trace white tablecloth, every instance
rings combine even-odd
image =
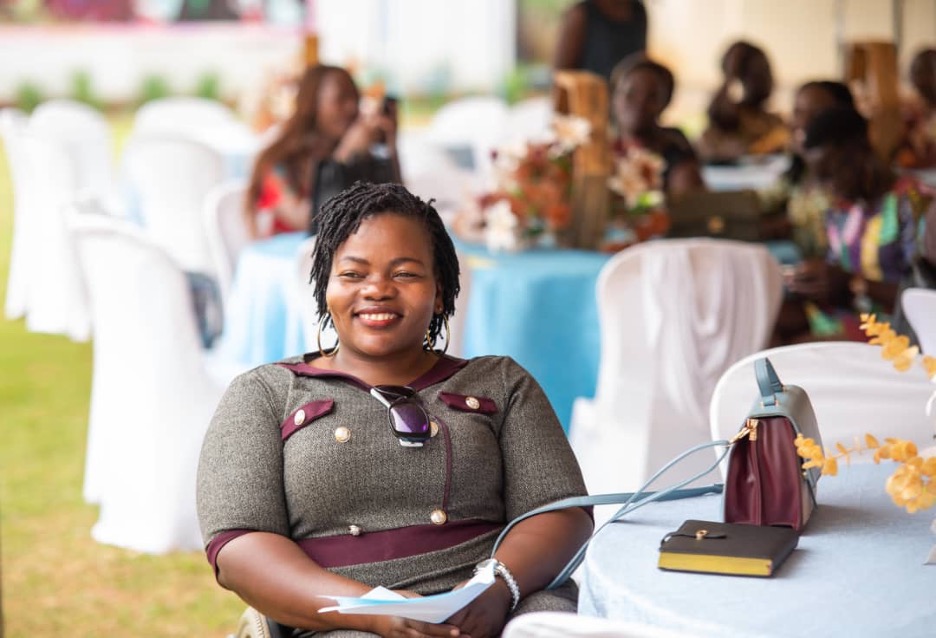
[[[936,565],[922,564],[936,539],[929,529],[935,512],[931,509],[911,515],[893,504],[884,489],[885,479],[896,465],[888,461],[881,465],[863,464],[840,468],[839,477],[822,477],[819,486],[819,507],[793,553],[773,578],[740,577],[663,571],[656,568],[660,539],[688,519],[721,521],[721,496],[709,496],[648,505],[621,522],[607,526],[593,541],[584,564],[578,613],[649,624],[685,632],[688,636],[755,637],[831,636],[923,638],[936,635]]]

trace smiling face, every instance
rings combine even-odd
[[[656,126],[657,120],[667,105],[668,99],[666,87],[657,75],[649,69],[636,69],[620,79],[615,86],[613,96],[613,105],[615,116],[621,131],[633,134],[647,131]]]
[[[840,105],[830,93],[815,86],[808,86],[799,90],[795,96],[791,124],[792,133],[795,149],[798,153],[803,154],[802,142],[805,135],[805,129],[817,114],[826,110]]]
[[[432,243],[428,232],[417,218],[386,212],[364,219],[357,230],[335,252],[326,292],[326,302],[341,343],[340,356],[348,356],[363,360],[377,360],[404,354],[417,354],[421,352],[425,334],[433,315],[442,312],[442,294],[433,269]]]
[[[322,80],[317,99],[317,127],[321,133],[330,138],[336,140],[340,139],[350,127],[358,116],[359,93],[352,79],[347,73],[338,71],[327,74]]]

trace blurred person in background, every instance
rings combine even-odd
[[[722,58],[721,67],[724,78],[707,109],[709,123],[700,138],[697,147],[703,160],[710,163],[733,163],[743,156],[776,153],[784,151],[789,143],[789,133],[784,121],[777,115],[766,110],[766,105],[772,93],[774,84],[770,62],[765,52],[757,46],[745,41],[738,41],[729,46]]]
[[[877,156],[869,141],[867,121],[852,107],[825,109],[806,126],[803,148],[807,167],[820,185],[828,191],[831,204],[824,214],[828,249],[825,259],[809,259],[799,265],[786,284],[792,296],[787,299],[781,315],[787,323],[780,327],[787,342],[822,339],[846,339],[864,341],[865,337],[859,327],[858,313],[873,312],[884,320],[895,308],[901,283],[910,274],[913,261],[928,243],[924,238],[936,231],[936,208],[932,192],[911,177],[900,177]],[[800,314],[798,324],[793,321],[797,310]]]
[[[855,108],[855,103],[849,87],[841,82],[825,80],[805,82],[796,91],[793,104],[791,123],[791,154],[790,167],[781,177],[776,184],[760,193],[765,214],[776,213],[786,213],[780,216],[781,222],[775,230],[776,237],[791,237],[804,259],[824,258],[828,249],[825,228],[825,212],[831,204],[825,190],[817,183],[814,175],[809,171],[804,156],[803,144],[806,129],[815,116],[828,109],[838,107]]]
[[[595,73],[610,81],[612,70],[617,63],[628,56],[646,50],[648,23],[646,9],[640,0],[583,0],[572,5],[563,14],[554,61],[554,70],[579,69]]]
[[[308,68],[300,79],[293,113],[281,126],[270,144],[260,154],[254,166],[247,193],[246,209],[255,238],[285,232],[308,231],[314,228],[313,209],[320,199],[322,190],[336,190],[335,183],[323,183],[323,179],[334,180],[338,169],[349,167],[360,178],[372,181],[401,181],[397,149],[397,114],[395,108],[382,108],[379,102],[371,101],[362,103],[359,91],[350,74],[344,68],[321,65]]]
[[[914,99],[907,106],[905,115],[906,129],[906,138],[897,152],[895,159],[899,167],[919,169],[936,167],[936,49],[930,48],[921,51],[914,56],[909,67],[909,78],[914,91]]]
[[[615,127],[615,137],[612,143],[613,152],[618,157],[626,156],[629,150],[634,147],[651,152],[662,158],[662,182],[664,195],[668,198],[677,197],[689,191],[705,188],[696,154],[686,136],[677,128],[665,127],[660,124],[660,117],[670,102],[675,86],[674,76],[668,68],[639,53],[620,61],[612,72],[611,93],[612,114]]]

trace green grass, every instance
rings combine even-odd
[[[92,345],[73,343],[65,337],[28,333],[23,322],[0,319],[0,528],[3,614],[7,638],[66,636],[70,638],[133,637],[221,637],[232,631],[244,606],[235,595],[218,587],[202,552],[151,556],[97,544],[89,534],[98,512],[81,498],[91,378]],[[12,197],[5,155],[0,152],[0,304],[5,298],[12,232]]]

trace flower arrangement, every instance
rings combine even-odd
[[[882,445],[874,436],[867,434],[863,443],[856,443],[851,449],[840,443],[836,444],[835,452],[825,451],[813,440],[800,435],[795,439],[798,455],[805,459],[804,468],[820,468],[823,475],[837,475],[839,459],[850,460],[852,454],[873,450],[875,463],[888,458],[899,465],[887,481],[885,487],[895,504],[906,509],[910,513],[936,505],[936,456],[921,457],[914,442],[888,437]],[[908,371],[919,355],[919,348],[910,345],[908,337],[898,334],[885,322],[878,322],[874,314],[861,314],[861,327],[870,338],[869,343],[882,346],[882,358],[891,361],[897,371]],[[936,383],[936,356],[923,356],[922,363],[928,377]],[[927,415],[931,415],[936,396],[935,391],[926,404]]]
[[[615,152],[612,175],[608,178],[608,187],[611,192],[611,221],[606,242],[617,248],[665,234],[669,228],[669,218],[664,207],[663,176],[665,162],[662,157],[644,148],[633,145]]]
[[[571,221],[572,153],[590,138],[590,124],[582,117],[555,115],[549,133],[543,137],[505,146],[494,151],[495,190],[482,196],[479,203],[481,220],[484,226],[484,239],[491,251],[516,250],[535,242],[554,243],[556,234],[568,227]]]

